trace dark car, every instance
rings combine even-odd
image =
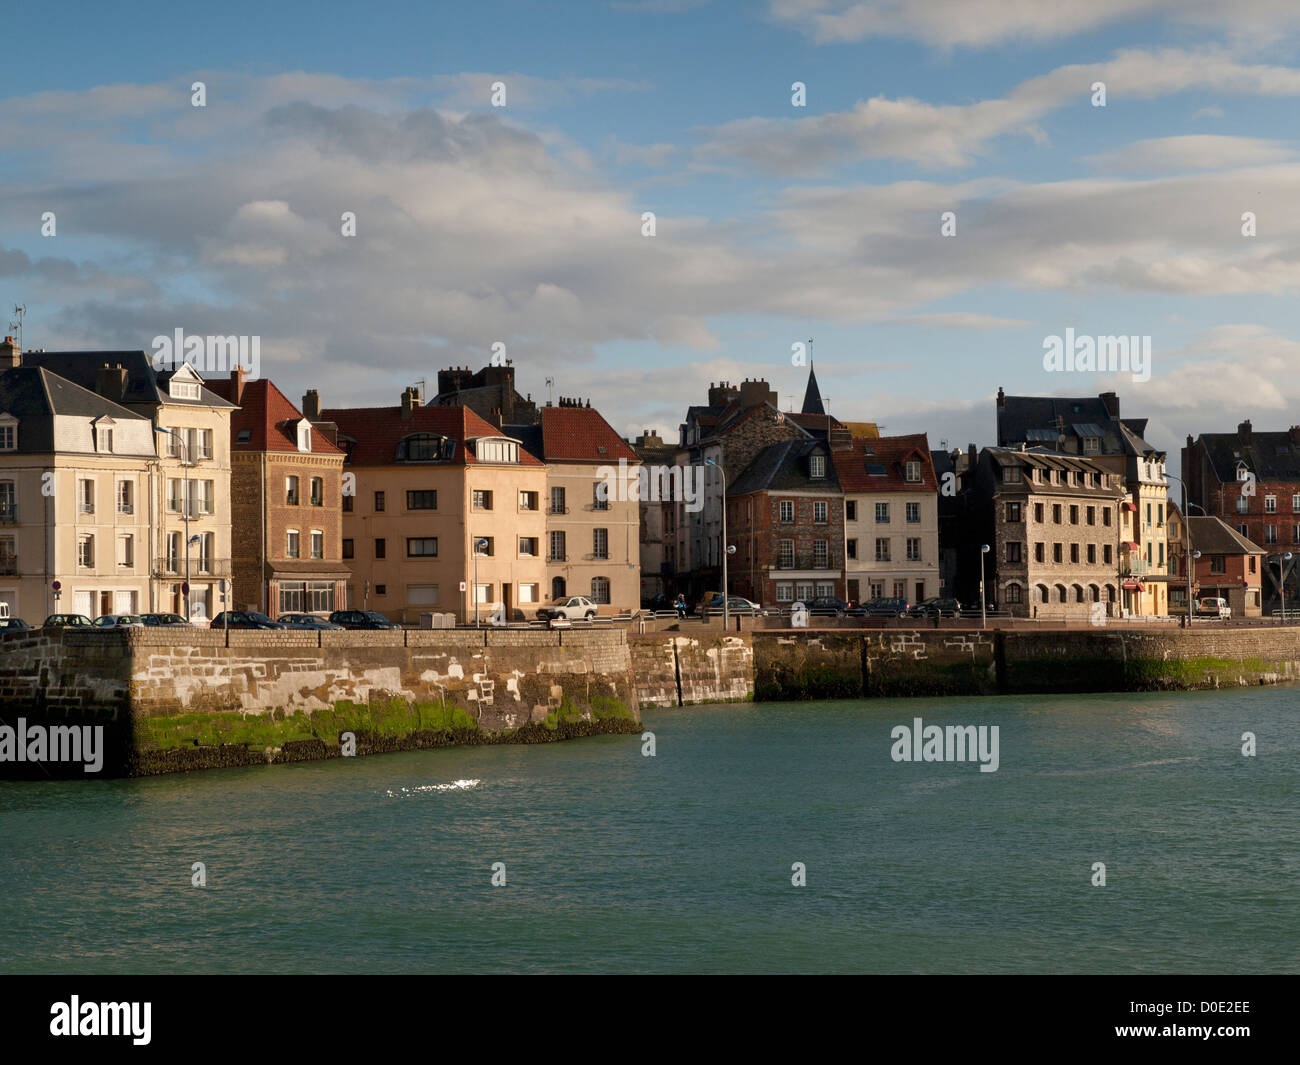
[[[51,614],[44,620],[43,627],[56,628],[77,627],[94,628],[93,624],[89,618],[80,614]]]
[[[955,617],[959,616],[963,608],[957,599],[941,597],[932,597],[909,608],[907,612],[910,617],[936,618]]]
[[[235,611],[223,611],[211,620],[210,627],[214,629],[271,630],[282,630],[288,627],[263,614],[251,611]]]
[[[740,596],[731,595],[727,601],[727,613],[732,616],[761,616],[765,613],[760,605]],[[699,615],[704,618],[723,614],[723,598],[720,592],[700,602],[698,609]]]
[[[867,617],[906,617],[910,606],[906,599],[894,597],[877,597],[851,611],[852,615]]]
[[[333,624],[345,629],[356,630],[384,630],[401,629],[400,625],[388,619],[378,612],[358,610],[338,610],[330,614],[328,620]]]
[[[27,630],[31,628],[23,619],[15,617],[5,617],[0,619],[0,631],[10,631]]]
[[[180,615],[173,613],[146,613],[141,615],[146,627],[184,627],[191,628],[194,627]]]
[[[275,619],[290,629],[313,630],[341,630],[343,627],[317,615],[306,613],[282,613]]]
[[[826,616],[843,617],[850,607],[850,603],[833,596],[817,596],[805,600],[804,604],[809,614],[817,616]]]

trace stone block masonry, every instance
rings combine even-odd
[[[671,632],[639,634],[628,637],[639,702],[643,706],[673,706],[746,700],[754,697],[754,647],[751,633],[726,634],[705,630],[687,635]]]

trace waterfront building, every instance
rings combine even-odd
[[[861,438],[851,437],[847,430],[831,430],[833,464],[843,493],[844,533],[845,597],[854,604],[883,596],[901,598],[914,604],[935,596],[952,594],[940,582],[938,481],[926,434]]]
[[[1265,609],[1273,609],[1280,603],[1279,562],[1287,551],[1300,555],[1300,425],[1284,431],[1254,431],[1249,418],[1239,424],[1235,433],[1204,433],[1195,439],[1189,434],[1181,455],[1189,500],[1199,506],[1205,514],[1220,518],[1244,538],[1265,550],[1267,560],[1263,588]],[[1292,563],[1287,579],[1286,600],[1300,605],[1300,567]]]
[[[342,560],[342,482],[343,452],[268,379],[248,381],[242,369],[235,369],[228,380],[208,380],[207,388],[236,406],[231,418],[232,603],[236,609],[256,610],[274,617],[285,611],[327,613],[344,606],[350,570]]]
[[[1200,557],[1195,559],[1194,582],[1198,598],[1218,597],[1227,600],[1235,617],[1261,617],[1261,584],[1266,565],[1266,552],[1216,516],[1191,515],[1187,520],[1192,552],[1200,552]]]
[[[223,586],[228,596],[231,569],[230,472],[230,419],[234,406],[214,393],[187,362],[173,369],[157,369],[145,351],[16,352],[11,346],[0,362],[42,369],[149,421],[152,458],[145,481],[105,476],[70,475],[75,482],[77,562],[66,584],[60,607],[92,616],[122,611],[119,606],[130,601],[127,588],[119,588],[104,571],[106,558],[114,558],[113,574],[141,571],[147,575],[147,595],[137,596],[137,610],[183,613],[202,624],[223,608]],[[130,542],[130,562],[115,526],[119,517],[133,527],[142,515],[147,522],[148,535]],[[119,447],[114,416],[97,420],[95,451]],[[101,520],[112,514],[114,530],[110,535]],[[139,426],[132,422],[129,434],[133,450]]]
[[[678,483],[670,478],[666,483],[669,490],[642,494],[639,500],[640,594],[642,606],[649,606],[657,596],[664,596],[671,601],[677,595],[677,525],[680,494],[674,491]],[[675,467],[677,449],[664,441],[657,431],[647,429],[631,444],[643,467],[650,470],[670,470]]]
[[[543,462],[464,405],[423,406],[417,387],[404,389],[399,406],[378,408],[319,408],[319,399],[304,400],[304,413],[319,412],[319,427],[344,452],[343,475],[353,474],[353,494],[342,497],[342,562],[351,568],[347,606],[379,611],[395,621],[417,624],[423,612],[452,613],[462,622],[485,621],[498,606],[511,621],[531,618],[548,588],[545,556],[547,471]]]

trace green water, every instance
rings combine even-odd
[[[658,755],[644,758],[638,736],[618,736],[539,746],[453,749],[282,767],[186,774],[138,781],[0,784],[0,882],[7,902],[0,937],[0,972],[850,971],[889,972],[1294,972],[1300,969],[1300,691],[1292,687],[1194,693],[740,705],[646,712]],[[1000,769],[981,774],[976,764],[894,763],[889,730],[920,716],[926,723],[1000,726]],[[193,862],[206,863],[207,887],[190,886]],[[791,886],[793,862],[806,863],[807,887]],[[1240,753],[1246,730],[1259,738],[1256,758]],[[1107,886],[1092,886],[1092,864],[1106,863]],[[506,885],[491,886],[493,862],[505,862]]]

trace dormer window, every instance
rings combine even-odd
[[[311,422],[304,417],[297,422],[297,447],[300,452],[307,453],[311,452]]]
[[[200,385],[173,379],[169,384],[169,395],[173,398],[191,400],[199,400]]]
[[[519,442],[508,438],[478,438],[473,441],[475,457],[480,462],[503,463],[517,464],[519,460]]]
[[[17,432],[18,420],[11,414],[5,413],[0,415],[0,451],[15,451],[17,447]]]
[[[96,420],[93,424],[94,444],[96,452],[103,454],[111,454],[113,450],[114,421],[110,418],[105,417]]]
[[[1250,473],[1244,462],[1238,462],[1236,468],[1237,481],[1244,482],[1250,480]]]
[[[1088,436],[1083,438],[1083,450],[1085,454],[1092,454],[1099,453],[1100,449],[1100,438],[1093,436]]]
[[[416,433],[402,439],[397,446],[396,460],[402,462],[423,462],[447,460],[454,457],[456,441],[438,434],[426,433]]]
[[[904,478],[906,482],[913,483],[919,483],[921,480],[921,463],[916,460],[907,460],[904,465]]]
[[[825,476],[825,456],[820,454],[815,454],[810,457],[810,477],[813,479],[823,479]]]
[[[242,444],[251,442],[252,431],[251,429],[246,428],[238,430],[236,437],[236,442]]]

